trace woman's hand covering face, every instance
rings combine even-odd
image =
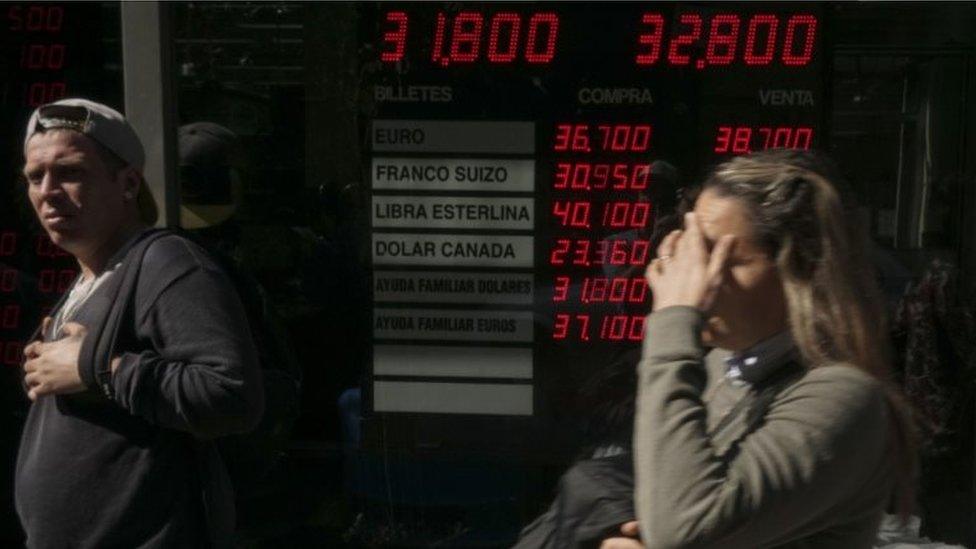
[[[729,258],[735,243],[735,237],[731,235],[722,235],[710,250],[695,213],[686,213],[684,230],[673,231],[665,237],[658,248],[658,257],[650,263],[646,271],[646,277],[653,294],[655,311],[672,306],[687,306],[694,307],[705,313],[712,309],[719,291],[728,275]]]

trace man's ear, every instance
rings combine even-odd
[[[138,195],[142,183],[142,179],[134,168],[130,166],[128,166],[119,171],[118,177],[122,178],[123,192],[126,201],[134,201]]]

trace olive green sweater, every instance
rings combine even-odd
[[[648,548],[683,547],[755,548],[768,547],[815,548],[870,548],[875,540],[878,524],[893,487],[893,470],[889,447],[889,413],[880,383],[860,369],[838,364],[806,370],[799,379],[779,389],[758,425],[748,429],[742,413],[732,423],[721,420],[741,398],[755,398],[756,392],[748,386],[737,386],[724,378],[724,357],[719,350],[706,356],[700,339],[703,317],[694,307],[670,307],[648,316],[641,364],[635,430],[636,511],[644,543]]]

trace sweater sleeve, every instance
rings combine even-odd
[[[226,275],[214,268],[197,264],[170,281],[157,293],[138,326],[139,337],[151,339],[152,350],[122,353],[120,362],[112,378],[115,398],[119,405],[159,426],[186,431],[204,439],[251,430],[261,418],[264,406],[259,367],[244,311],[236,292]]]
[[[706,429],[706,409],[700,397],[705,384],[704,352],[700,339],[702,315],[691,307],[670,307],[648,317],[640,374],[635,431],[635,503],[643,541],[648,548],[684,547],[754,548],[778,544],[812,533],[847,500],[859,497],[858,491],[882,462],[887,434],[886,405],[878,384],[857,369],[841,365],[816,368],[777,398],[765,415],[763,424],[740,442],[737,450],[724,457],[717,457]]]

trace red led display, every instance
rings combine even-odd
[[[62,98],[66,96],[66,84],[62,81],[54,82],[35,82],[23,85],[25,89],[24,93],[26,104],[31,107],[36,107]]]
[[[651,211],[651,206],[650,202],[639,202],[617,201],[605,203],[603,207],[601,225],[604,227],[619,229],[645,228],[650,225]]]
[[[383,37],[383,41],[391,46],[391,49],[381,52],[381,60],[384,62],[394,62],[403,60],[406,45],[406,41],[408,26],[408,18],[405,12],[399,11],[386,13],[386,18],[387,22],[394,24],[395,28],[384,33]]]
[[[435,66],[446,67],[455,64],[471,64],[485,59],[492,64],[510,64],[520,57],[530,64],[549,64],[556,54],[560,18],[554,13],[546,12],[525,15],[509,12],[500,12],[489,16],[473,11],[463,11],[452,16],[441,11],[436,15],[430,59]],[[393,53],[401,52],[397,55],[381,56],[381,61],[388,62],[398,61],[404,57],[399,47],[407,42],[408,17],[402,12],[394,12],[403,15],[402,23],[397,19],[396,35],[384,34],[384,41],[395,43]],[[388,13],[387,21],[391,21]]]
[[[589,153],[595,150],[607,152],[622,152],[635,153],[646,152],[650,147],[650,141],[652,130],[651,126],[646,124],[599,124],[595,125],[583,124],[557,124],[556,129],[553,150],[557,152],[566,152]]]
[[[644,13],[641,21],[645,29],[650,28],[650,30],[639,35],[638,40],[639,45],[647,48],[643,52],[639,51],[636,57],[636,63],[639,65],[651,65],[656,63],[660,58],[664,27],[664,19],[659,13]]]
[[[62,294],[70,288],[72,282],[77,275],[77,271],[70,269],[63,269],[59,270],[53,269],[42,269],[39,274],[38,284],[38,288],[40,292],[49,294],[54,293]]]
[[[67,292],[78,273],[77,269],[60,269],[49,268],[43,269],[38,273],[37,286],[38,291],[45,294],[61,294]],[[49,259],[54,259],[70,257],[68,253],[57,246],[45,235],[37,235],[35,251],[38,257]]]
[[[650,125],[617,125],[613,126],[601,125],[597,127],[602,137],[601,141],[603,150],[610,150],[616,152],[645,152],[649,147],[651,129]]]
[[[668,34],[664,17],[657,13],[644,13],[641,18],[641,31],[637,38],[636,64],[642,66],[656,65],[663,57],[669,66],[693,66],[697,69],[741,63],[747,66],[768,66],[779,60],[784,66],[798,67],[808,65],[813,58],[818,26],[817,17],[807,14],[784,15],[758,14],[749,16],[744,26],[744,17],[738,14],[703,15],[696,13],[682,13]],[[704,48],[704,57],[693,59],[693,52]],[[784,19],[786,31],[781,36],[777,31]],[[745,35],[740,31],[745,26]],[[663,50],[667,55],[661,56]]]
[[[5,62],[7,87],[4,102],[14,117],[25,121],[28,109],[52,102],[77,92],[69,78],[82,76],[76,68],[84,53],[87,63],[101,58],[87,55],[103,50],[98,44],[78,50],[74,40],[91,40],[91,30],[84,25],[96,23],[101,11],[98,7],[38,2],[28,3],[5,3],[0,9],[0,25],[5,33],[7,58]],[[24,341],[36,321],[48,314],[59,294],[66,291],[76,276],[73,258],[43,234],[35,235],[15,220],[13,225],[0,230],[0,349],[0,364],[16,368],[22,364]],[[11,155],[9,160],[15,164],[24,160],[18,155]]]
[[[450,59],[442,57],[441,51],[443,51],[446,31],[446,15],[442,12],[437,13],[437,22],[435,27],[435,31],[431,58],[434,63],[442,66],[446,66],[450,63]]]
[[[702,28],[702,20],[700,15],[692,13],[687,14],[682,14],[679,18],[679,23],[685,27],[675,36],[671,39],[668,55],[668,62],[672,65],[686,65],[690,63],[691,59],[690,54],[683,53],[682,50],[686,49],[700,39]]]
[[[817,26],[817,19],[811,15],[798,15],[790,18],[787,24],[786,37],[785,44],[783,48],[783,61],[785,65],[792,66],[801,66],[807,64],[812,57]],[[797,34],[803,32],[803,39],[801,52],[796,55],[795,50],[797,44],[795,41]],[[797,30],[803,27],[803,30]]]
[[[64,7],[55,5],[12,5],[7,8],[7,28],[9,32],[22,34],[30,41],[21,45],[19,59],[19,67],[30,74],[39,71],[48,72],[43,77],[32,75],[25,78],[22,90],[22,104],[32,108],[65,97],[67,93],[65,82],[49,72],[54,71],[62,71],[65,67],[68,49],[65,43],[51,42],[52,36],[62,31],[64,24]]]
[[[599,227],[614,229],[639,229],[649,226],[651,218],[651,203],[644,201],[616,201],[606,202],[599,206],[589,201],[554,200],[552,204],[552,215],[560,227],[579,229],[589,229]],[[598,225],[593,224],[594,214],[599,221]]]
[[[26,44],[21,47],[20,65],[22,69],[37,70],[61,70],[64,65],[66,44]]]
[[[478,59],[483,25],[483,18],[481,14],[474,12],[462,12],[455,17],[451,45],[449,61],[457,63],[471,63]]]
[[[752,17],[749,22],[746,35],[746,41],[744,51],[744,58],[746,65],[768,65],[773,61],[776,45],[776,36],[779,20],[776,16],[768,14],[759,14]],[[759,54],[756,51],[761,39],[765,41]]]
[[[556,128],[555,140],[553,150],[558,151],[564,151],[589,152],[590,150],[588,131],[588,125],[582,124],[578,125],[568,124],[559,124]]]
[[[712,20],[709,37],[707,42],[706,61],[707,66],[718,65],[729,65],[734,61],[736,54],[736,49],[740,23],[739,16],[728,14],[714,16]]]
[[[624,303],[643,304],[647,298],[648,290],[646,280],[642,277],[584,277],[580,286],[580,296],[579,301],[584,304],[603,303]],[[572,283],[570,276],[557,276],[553,296],[553,303],[562,303],[567,301]]]
[[[57,32],[61,31],[64,19],[64,11],[62,6],[47,6],[35,5],[26,7],[22,5],[12,5],[7,9],[8,31],[21,32]]]
[[[644,315],[601,315],[558,313],[554,317],[554,322],[552,338],[556,340],[575,339],[585,342],[593,340],[612,341],[639,341],[643,338]]]
[[[590,214],[592,203],[588,201],[569,201],[555,200],[553,203],[552,214],[561,227],[581,228],[586,229],[591,229]]]
[[[555,55],[559,24],[559,18],[553,13],[538,13],[532,15],[529,24],[528,36],[526,46],[526,61],[533,64],[547,64],[551,62]],[[540,48],[540,35],[545,35],[544,45]]]
[[[521,24],[521,18],[516,13],[499,13],[492,17],[489,35],[488,58],[491,63],[512,63],[518,55],[519,35]],[[503,33],[508,34],[503,45],[501,38]]]
[[[551,252],[549,262],[551,266],[565,266],[586,267],[606,265],[620,266],[631,265],[644,265],[649,261],[650,244],[648,240],[607,239],[601,240],[557,238]]]
[[[745,154],[757,150],[763,150],[771,148],[787,148],[808,150],[812,144],[814,133],[813,127],[806,126],[790,127],[791,126],[768,127],[733,126],[719,126],[716,133],[716,139],[713,151],[719,154]]]
[[[733,13],[705,14],[685,11],[669,22],[661,13],[647,12],[640,15],[634,61],[639,66],[653,66],[662,61],[669,66],[691,66],[697,69],[735,65],[755,67],[777,64],[788,67],[800,67],[809,64],[814,56],[818,27],[818,19],[812,14],[775,15],[771,14],[742,15]],[[429,58],[435,66],[445,67],[486,61],[490,64],[505,65],[521,59],[530,65],[548,65],[556,58],[559,41],[560,18],[555,12],[524,14],[509,12],[489,14],[476,11],[462,11],[455,14],[438,12],[432,29],[420,30],[430,38],[431,49]],[[401,11],[385,12],[380,58],[383,63],[401,62],[407,54],[408,32],[411,27],[408,13]],[[416,43],[429,43],[426,39]]]
[[[548,263],[554,277],[552,304],[558,308],[554,311],[552,339],[586,343],[641,341],[644,321],[642,315],[622,314],[593,315],[585,312],[592,306],[611,306],[622,311],[640,311],[648,300],[649,290],[643,277],[633,275],[641,272],[651,256],[651,245],[644,232],[653,224],[653,206],[642,193],[650,187],[650,161],[652,130],[651,124],[616,122],[611,124],[591,123],[557,123],[552,134],[552,151],[587,159],[569,161],[558,159],[554,162],[550,221],[557,231],[550,243]],[[592,162],[589,155],[612,155],[626,161],[612,162]],[[584,232],[580,237],[567,237],[563,231]],[[579,192],[587,192],[586,199],[579,200]],[[621,233],[635,233],[626,237]]]
[[[553,183],[553,188],[559,190],[588,191],[615,190],[642,190],[648,187],[650,176],[649,163],[602,163],[580,162],[558,162],[555,167]]]

